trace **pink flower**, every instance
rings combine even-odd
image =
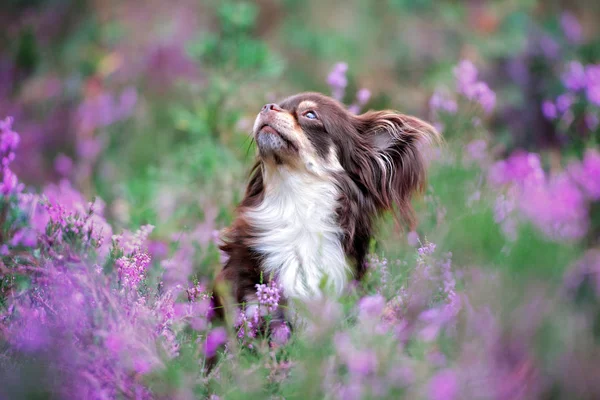
[[[480,104],[484,111],[488,114],[492,112],[496,102],[496,95],[485,82],[477,81],[477,70],[473,64],[473,63],[467,60],[462,60],[454,70],[455,77],[457,82],[457,90],[468,99],[476,102]]]
[[[583,38],[582,32],[582,28],[578,20],[572,13],[568,12],[563,12],[561,16],[560,21],[561,27],[568,41],[574,44],[580,44]]]
[[[345,93],[345,89],[347,85],[346,73],[348,69],[348,64],[341,62],[336,64],[333,69],[328,76],[327,82],[331,88],[332,92],[332,97],[339,101],[343,99]]]
[[[541,166],[540,156],[534,153],[529,153],[521,151],[517,151],[511,155],[508,159],[497,162],[490,169],[488,179],[494,184],[500,184],[515,183],[521,185],[530,182],[538,182],[544,179],[544,172]]]
[[[479,139],[481,140],[474,140],[467,144],[466,149],[466,153],[465,157],[466,161],[484,162],[488,158],[487,151],[487,141]]]
[[[227,341],[227,334],[226,330],[222,327],[217,327],[208,333],[205,344],[204,350],[207,357],[211,357],[215,355],[219,347]]]
[[[600,151],[593,149],[588,149],[585,154],[582,163],[575,163],[569,166],[569,171],[572,177],[580,186],[588,197],[592,200],[596,201],[600,200]]]
[[[285,345],[289,340],[291,335],[290,329],[286,323],[281,323],[273,328],[272,337],[273,342],[278,345],[281,346]]]
[[[542,112],[546,119],[551,120],[552,120],[556,119],[557,115],[557,109],[555,105],[551,101],[547,100],[542,103]]]
[[[430,381],[428,393],[431,400],[453,400],[458,398],[458,390],[459,392],[458,380],[455,372],[451,370],[442,370],[435,375]]]
[[[123,287],[129,290],[136,290],[139,284],[145,277],[145,272],[151,261],[151,260],[148,254],[139,252],[129,257],[122,257],[117,260],[116,263],[118,270],[119,278]]]
[[[584,89],[587,85],[587,81],[586,72],[583,66],[579,61],[573,61],[568,64],[567,69],[563,74],[561,78],[564,86],[568,89],[574,91],[578,91]]]
[[[587,99],[596,106],[600,106],[600,64],[598,65],[590,65],[586,67],[585,73],[587,80],[587,92],[586,90]]]
[[[407,241],[409,246],[413,247],[417,247],[419,244],[419,236],[417,232],[413,231],[412,231],[407,234]]]
[[[385,298],[378,294],[361,298],[358,304],[359,312],[359,317],[362,319],[378,318],[377,317],[381,316],[386,303]]]
[[[71,173],[73,166],[73,160],[69,157],[63,154],[59,154],[56,158],[54,162],[54,167],[57,172],[61,175],[63,176],[67,176]]]
[[[260,305],[266,306],[268,311],[271,312],[275,311],[277,309],[279,301],[281,297],[282,288],[275,280],[271,280],[268,284],[259,284],[255,285],[257,289],[256,294]]]

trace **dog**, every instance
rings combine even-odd
[[[216,296],[216,304],[221,305],[227,295],[238,304],[256,304],[256,285],[274,279],[279,283],[285,300],[304,301],[320,297],[326,292],[339,296],[352,278],[360,281],[365,272],[365,262],[376,218],[386,211],[393,212],[398,221],[414,227],[415,217],[411,202],[413,194],[425,190],[427,173],[425,151],[426,147],[439,141],[439,134],[431,125],[415,117],[392,111],[371,111],[355,116],[336,100],[318,93],[308,92],[295,95],[277,104],[265,104],[256,118],[252,131],[258,152],[243,199],[237,208],[232,225],[223,231],[221,249],[228,257],[216,280],[217,286],[228,287],[228,292]]]

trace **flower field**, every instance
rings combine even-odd
[[[225,1],[10,0],[0,15],[0,399],[16,399],[486,399],[600,399],[600,44],[600,6],[591,1],[545,2],[530,0],[419,1]],[[351,283],[341,298],[324,298],[305,303],[298,311],[306,326],[297,330],[282,322],[263,329],[284,303],[277,282],[256,285],[260,313],[232,315],[225,326],[212,320],[211,287],[225,256],[218,250],[219,230],[229,225],[242,195],[256,149],[250,131],[261,105],[307,90],[324,92],[344,103],[353,113],[390,108],[428,120],[441,132],[445,142],[428,153],[429,179],[427,190],[413,201],[419,219],[415,231],[399,225],[389,216],[381,217],[363,281]]]

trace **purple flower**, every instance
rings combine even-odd
[[[363,106],[368,102],[371,97],[371,93],[368,89],[364,88],[363,88],[358,91],[356,96],[358,105]]]
[[[600,106],[600,64],[596,65],[590,65],[586,67],[585,73],[587,80],[587,88],[586,92],[587,98],[590,102],[597,106]]]
[[[119,278],[124,288],[131,291],[136,290],[139,284],[145,277],[145,272],[151,261],[150,256],[146,253],[138,252],[129,257],[122,257],[117,260],[116,263],[118,270]]]
[[[272,339],[274,343],[280,346],[284,345],[289,341],[291,334],[290,329],[286,323],[281,323],[274,327],[272,333]]]
[[[348,69],[348,65],[343,62],[335,64],[333,69],[330,73],[327,78],[327,82],[330,87],[332,91],[332,97],[339,101],[343,99],[345,93],[345,89],[347,85],[346,73]]]
[[[573,44],[580,44],[583,38],[582,32],[582,28],[578,20],[572,13],[566,11],[562,13],[560,20],[561,27],[564,33],[567,40]]]
[[[486,113],[489,114],[493,111],[496,101],[496,95],[489,87],[485,82],[479,82],[473,86],[471,97],[467,96],[477,101],[478,101]]]
[[[529,153],[521,151],[515,151],[508,159],[497,162],[489,169],[489,180],[494,184],[498,184],[515,183],[521,185],[531,181],[539,181],[544,179],[544,172],[541,166],[539,155],[533,153]]]
[[[584,89],[587,85],[587,79],[586,72],[583,66],[580,62],[576,61],[571,61],[567,66],[566,71],[562,74],[561,79],[564,86],[568,89],[574,91],[578,91]]]
[[[219,347],[227,341],[227,331],[222,327],[217,327],[208,333],[205,344],[204,350],[207,357],[211,357],[215,355]]]
[[[543,181],[536,184],[523,187],[519,202],[519,206],[523,214],[527,218],[539,229],[552,239],[561,240],[580,239],[587,232],[588,218],[585,197],[574,182],[566,174],[562,174],[551,178],[548,182]]]
[[[22,185],[19,185],[17,177],[9,168],[9,164],[15,159],[15,151],[20,141],[20,137],[18,133],[14,132],[12,129],[13,118],[8,117],[0,121],[0,194],[4,195],[8,195],[22,190]]]
[[[349,111],[354,114],[359,114],[362,108],[368,101],[371,95],[370,91],[368,89],[364,88],[358,91],[356,97],[356,102],[349,106]]]
[[[17,190],[19,186],[18,184],[18,180],[15,174],[11,170],[7,168],[3,168],[0,172],[2,173],[2,180],[0,183],[0,194],[4,195],[8,195],[12,193]]]
[[[454,69],[454,74],[457,81],[457,90],[461,93],[465,93],[472,85],[476,83],[477,79],[478,72],[476,68],[472,62],[468,60],[462,60]]]
[[[386,302],[385,298],[378,294],[371,296],[364,297],[358,302],[359,314],[360,318],[363,319],[377,318],[381,315],[385,306]]]
[[[455,372],[451,370],[442,370],[435,375],[430,381],[428,393],[431,400],[453,400],[458,398],[458,390],[459,392],[458,380]]]
[[[277,309],[278,305],[281,295],[282,288],[275,280],[271,280],[268,285],[266,284],[259,284],[255,285],[257,289],[256,294],[260,305],[266,306],[268,311],[271,312],[275,311]]]
[[[419,236],[417,232],[416,231],[412,231],[407,234],[407,241],[409,246],[413,247],[417,247],[419,244]]]
[[[465,161],[482,163],[488,158],[487,151],[487,141],[480,139],[479,140],[475,140],[468,143],[466,147]]]
[[[592,113],[586,113],[584,118],[586,125],[587,126],[589,130],[594,131],[597,129],[600,124],[600,120],[598,116],[596,114]]]
[[[477,81],[477,70],[471,62],[467,60],[462,60],[454,70],[455,77],[457,82],[457,90],[468,99],[479,103],[485,112],[485,113],[490,114],[494,109],[496,101],[496,95],[485,82]]]
[[[542,103],[542,112],[546,119],[551,120],[552,120],[556,119],[557,115],[557,107],[551,101],[547,100]]]
[[[61,153],[56,158],[54,162],[54,168],[60,175],[64,177],[69,176],[73,168],[73,160],[69,157]]]
[[[127,118],[133,113],[137,100],[137,93],[135,89],[130,87],[125,89],[117,100],[111,93],[102,93],[93,97],[86,98],[78,108],[77,114],[79,129],[84,132],[92,131],[98,128],[105,127]]]
[[[557,97],[556,102],[556,108],[560,113],[564,113],[568,111],[575,102],[576,100],[575,96],[571,93],[566,93]]]
[[[355,375],[362,376],[367,376],[375,373],[378,367],[379,361],[376,354],[370,350],[353,350],[346,358],[346,363],[348,367],[350,373]]]
[[[600,200],[600,151],[593,149],[588,149],[585,154],[582,162],[580,163],[572,164],[569,168],[570,175],[583,189],[586,195],[591,199],[595,201]]]
[[[420,256],[425,256],[432,255],[434,252],[436,247],[435,243],[433,243],[426,241],[418,250],[419,257]]]
[[[560,46],[551,36],[545,35],[541,37],[541,38],[539,43],[543,53],[546,58],[550,60],[554,60],[559,56]]]
[[[353,104],[349,106],[348,109],[349,112],[356,115],[360,113],[360,109],[361,109],[359,105],[357,104]]]
[[[433,94],[429,101],[429,106],[432,111],[441,111],[446,112],[450,114],[455,114],[458,110],[458,106],[455,100],[451,98],[444,92],[440,90],[436,90]]]

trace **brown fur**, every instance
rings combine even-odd
[[[317,93],[303,93],[284,100],[277,108],[291,114],[319,155],[326,159],[330,146],[334,147],[343,170],[332,175],[341,194],[338,202],[337,221],[344,233],[341,239],[345,253],[354,263],[355,278],[360,279],[365,271],[365,259],[373,232],[374,221],[379,214],[388,211],[393,211],[399,220],[414,228],[415,219],[411,201],[412,194],[423,190],[426,185],[426,165],[423,154],[422,145],[438,140],[438,134],[430,125],[418,119],[392,111],[371,111],[358,116],[351,114],[337,101]],[[262,255],[253,249],[256,228],[251,226],[245,216],[246,211],[260,204],[264,196],[263,171],[264,159],[259,156],[252,170],[244,198],[237,209],[234,222],[224,233],[221,248],[229,257],[216,282],[227,283],[234,301],[241,304],[246,296],[253,294],[261,278]],[[319,116],[319,121],[301,121],[296,112],[297,106],[305,101],[312,101]],[[216,293],[217,305],[223,305],[224,293]],[[220,307],[216,314],[223,315]]]

